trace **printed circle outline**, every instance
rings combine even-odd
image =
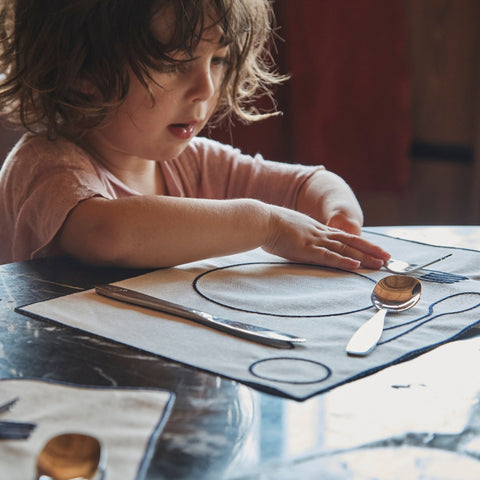
[[[345,315],[355,313],[372,308],[372,303],[354,310],[331,313],[299,314],[293,314],[275,313],[249,309],[238,306],[230,305],[215,299],[206,293],[201,289],[199,284],[204,277],[220,271],[241,267],[257,265],[274,265],[283,266],[287,265],[311,267],[320,269],[337,271],[360,277],[369,281],[375,285],[376,281],[366,275],[356,272],[330,267],[318,266],[304,263],[288,262],[247,262],[243,263],[234,264],[213,268],[197,275],[193,281],[192,286],[196,293],[206,300],[223,307],[242,312],[268,316],[273,316],[287,318],[314,318]]]
[[[269,358],[262,359],[254,362],[250,365],[249,370],[252,375],[256,377],[264,380],[273,381],[280,383],[300,385],[307,385],[316,383],[320,383],[326,381],[332,374],[332,370],[326,365],[321,362],[313,360],[300,357],[271,357]],[[287,360],[297,362],[297,361],[314,364],[314,365],[322,367],[325,371],[325,375],[319,379],[304,381],[292,380],[288,380],[276,378],[269,376],[259,374],[254,371],[257,366],[263,363],[270,362],[279,361]]]

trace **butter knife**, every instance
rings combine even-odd
[[[187,307],[155,297],[125,288],[109,284],[95,286],[96,293],[116,300],[160,311],[182,317],[223,332],[259,343],[280,348],[291,348],[296,344],[304,343],[306,339],[256,326],[236,321],[228,320],[199,310]]]

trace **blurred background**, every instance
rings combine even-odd
[[[279,34],[286,41],[277,41],[275,56],[281,72],[291,74],[291,80],[276,91],[279,109],[285,113],[282,117],[246,127],[238,126],[213,132],[213,136],[232,142],[249,153],[261,152],[267,157],[283,161],[323,165],[346,178],[364,207],[366,225],[425,224],[480,224],[480,136],[478,88],[480,84],[479,63],[480,1],[473,0],[276,0],[275,5]]]
[[[205,133],[214,138],[231,143],[249,154],[262,153],[265,158],[286,162],[323,165],[342,176],[352,186],[364,209],[366,225],[459,224],[480,224],[480,98],[477,93],[480,82],[480,0],[276,0],[274,4],[280,38],[272,52],[280,72],[291,74],[291,80],[275,90],[275,98],[283,115],[248,126],[237,123],[218,127]],[[0,130],[0,159],[4,157],[20,134],[5,129]],[[257,102],[258,108],[268,110],[272,105],[264,99]]]

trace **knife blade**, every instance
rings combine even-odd
[[[10,410],[17,402],[19,399],[19,397],[16,397],[12,399],[5,402],[0,405],[0,413],[3,413]]]
[[[242,322],[234,321],[223,318],[192,308],[187,307],[155,297],[132,290],[110,284],[95,286],[95,292],[100,295],[124,302],[148,308],[182,317],[223,332],[259,343],[280,348],[291,348],[296,344],[306,343],[306,339]]]

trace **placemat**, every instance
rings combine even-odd
[[[73,432],[92,435],[98,438],[106,455],[107,463],[104,480],[140,480],[144,478],[157,440],[169,415],[174,399],[173,394],[164,390],[93,387],[84,387],[37,380],[9,379],[0,381],[0,404],[18,396],[18,400],[10,411],[1,414],[1,420],[34,422],[37,426],[27,440],[0,440],[0,470],[2,479],[17,480],[34,479],[36,470],[36,458],[45,443],[53,436],[64,433]]]
[[[179,318],[101,297],[91,290],[23,307],[18,310],[38,318],[49,319],[249,384],[258,388],[299,400],[307,398],[414,356],[454,338],[480,321],[480,251],[435,246],[395,238],[366,231],[363,236],[384,247],[395,258],[417,263],[453,252],[449,258],[418,275],[423,285],[422,297],[418,305],[406,312],[388,314],[383,335],[376,349],[368,357],[353,357],[346,354],[345,348],[352,333],[375,313],[370,296],[376,281],[389,274],[386,270],[374,271],[363,269],[353,273],[337,269],[288,262],[258,249],[241,254],[211,259],[157,271],[116,283],[119,285],[230,319],[263,326],[306,338],[306,344],[290,349],[279,349],[236,338]]]

